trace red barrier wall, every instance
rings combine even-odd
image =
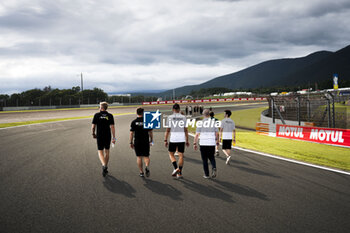
[[[199,103],[218,102],[225,102],[238,101],[257,100],[266,100],[266,98],[262,97],[260,98],[227,98],[211,99],[207,99],[189,100],[179,100],[161,101],[144,102],[141,104],[146,105],[151,105],[164,104],[183,103]]]

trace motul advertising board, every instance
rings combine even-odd
[[[325,128],[315,127],[294,126],[290,125],[284,125],[276,124],[276,137],[280,137],[308,141],[327,144],[337,145],[341,146],[350,147],[350,130],[346,129]]]

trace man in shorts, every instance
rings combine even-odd
[[[102,174],[104,178],[107,175],[108,171],[109,152],[111,140],[111,131],[113,136],[112,141],[113,145],[116,141],[115,134],[114,119],[113,115],[107,112],[108,104],[107,102],[100,102],[100,112],[96,113],[93,118],[92,125],[92,132],[93,138],[97,139],[98,154],[102,165]],[[97,134],[95,134],[97,125]]]
[[[234,121],[230,118],[231,114],[231,111],[229,110],[225,110],[225,116],[223,120],[221,122],[220,137],[222,140],[222,148],[223,152],[226,156],[226,164],[229,164],[231,156],[231,152],[232,142],[236,143],[236,134],[235,125]]]
[[[135,150],[135,151],[137,158],[137,163],[140,173],[140,177],[144,177],[143,164],[143,160],[144,162],[146,167],[145,168],[146,177],[150,177],[150,169],[149,171],[150,160],[149,155],[150,157],[150,147],[153,143],[153,131],[150,129],[144,129],[143,124],[143,117],[144,109],[142,108],[138,108],[136,112],[137,112],[137,117],[136,119],[132,121],[130,131],[130,147]]]
[[[203,118],[201,126],[197,125],[196,133],[194,141],[194,149],[197,150],[198,148],[198,138],[199,141],[201,156],[203,164],[204,176],[202,176],[206,179],[210,178],[209,171],[208,158],[212,166],[212,172],[211,177],[214,178],[217,176],[217,171],[215,157],[214,155],[216,146],[219,145],[219,136],[218,129],[215,125],[215,120],[210,118],[209,112],[208,108],[203,111]]]
[[[175,176],[178,178],[182,178],[182,171],[184,162],[184,158],[185,144],[188,148],[189,144],[188,135],[188,131],[186,125],[186,117],[180,113],[180,108],[179,104],[173,104],[173,114],[168,117],[167,125],[168,127],[165,133],[165,137],[164,141],[165,147],[168,147],[169,155],[171,161],[173,165],[174,169],[171,176]],[[177,150],[178,152],[179,158],[178,165],[174,154]],[[170,135],[170,142],[168,143],[169,133]]]

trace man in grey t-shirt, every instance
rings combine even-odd
[[[180,113],[180,107],[177,103],[173,105],[173,114],[168,117],[167,126],[169,127],[166,129],[164,141],[165,147],[168,147],[169,157],[171,161],[174,168],[172,176],[182,179],[182,173],[184,161],[184,156],[185,146],[189,147],[188,132],[186,125],[186,117]],[[177,150],[179,157],[178,165],[174,155]],[[169,142],[167,141],[170,133],[170,137]]]
[[[231,111],[229,110],[225,110],[225,117],[221,122],[220,137],[222,141],[222,149],[224,153],[226,156],[226,164],[230,164],[229,163],[231,157],[231,153],[232,143],[233,141],[235,144],[236,138],[235,124],[234,121],[230,118],[231,114]]]
[[[219,138],[218,129],[215,125],[215,120],[211,119],[209,115],[209,110],[205,109],[203,112],[203,116],[204,118],[202,122],[202,127],[197,126],[196,133],[194,141],[194,149],[197,150],[198,148],[197,144],[199,138],[200,150],[203,164],[204,174],[203,178],[209,178],[209,172],[208,159],[210,160],[212,167],[212,178],[215,178],[217,175],[216,163],[214,153],[215,155],[215,146],[219,144]]]

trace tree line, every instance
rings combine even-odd
[[[100,88],[86,89],[82,91],[79,86],[72,87],[71,89],[65,89],[51,88],[51,86],[47,86],[42,89],[37,88],[24,91],[20,93],[15,93],[10,95],[4,94],[0,94],[0,107],[30,106],[63,106],[89,104],[98,104],[99,102],[106,101],[110,103],[140,103],[144,101],[153,101],[157,99],[157,97],[131,96],[110,96],[101,89]]]
[[[71,89],[65,89],[51,88],[51,86],[47,86],[42,89],[37,88],[9,95],[5,94],[0,94],[0,107],[25,106],[51,106],[91,104],[96,104],[102,101],[106,101],[109,103],[140,103],[144,101],[153,101],[157,100],[158,96],[145,96],[141,95],[133,96],[110,96],[101,89],[100,88],[86,89],[82,91],[79,86],[72,87]],[[213,94],[217,94],[231,92],[251,92],[257,95],[268,94],[274,92],[295,92],[302,89],[307,89],[311,87],[315,90],[330,89],[333,85],[332,80],[326,80],[318,84],[314,83],[312,86],[308,84],[304,84],[296,86],[281,86],[252,88],[244,88],[232,89],[221,87],[207,88],[203,88],[199,90],[192,90],[190,95],[196,98],[202,98],[212,96]],[[350,87],[350,80],[341,80],[339,83],[339,87]],[[179,96],[177,98],[183,98],[187,95]]]
[[[70,89],[57,89],[59,88],[52,89],[50,85],[42,89],[37,88],[24,91],[20,93],[16,93],[9,95],[0,95],[1,106],[40,106],[63,105],[71,105],[88,104],[92,104],[101,101],[107,100],[108,96],[102,89],[97,88],[91,89],[93,90],[88,89],[81,91],[79,86],[73,87]]]

